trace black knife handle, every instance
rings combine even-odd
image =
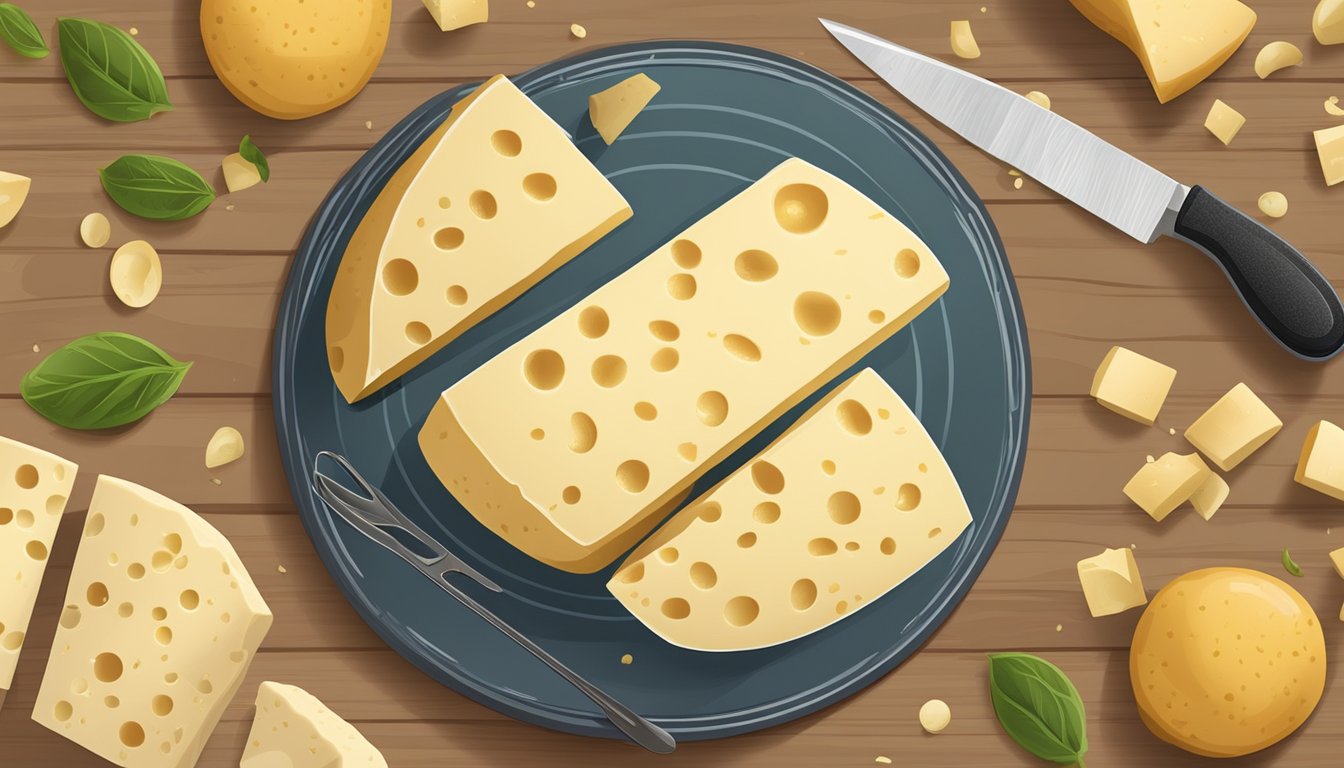
[[[1248,307],[1267,330],[1290,351],[1306,359],[1323,360],[1332,356],[1344,345],[1344,307],[1331,285],[1303,254],[1272,231],[1199,186],[1193,186],[1174,222],[1174,234],[1204,251],[1220,264]]]

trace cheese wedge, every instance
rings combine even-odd
[[[387,768],[387,762],[375,747],[366,740],[360,732],[329,709],[314,696],[297,687],[267,681],[260,685],[256,701],[256,713],[246,747],[239,768]]]
[[[123,768],[190,768],[245,676],[257,649],[271,625],[273,617],[226,538],[190,510],[148,489],[103,475],[98,480],[71,575],[64,608],[32,716],[35,721]]]
[[[1170,101],[1201,82],[1227,61],[1247,37],[1258,18],[1253,10],[1237,0],[1070,0],[1075,7],[1095,25],[1130,48],[1140,61],[1160,102]]]
[[[352,404],[390,383],[485,317],[513,299],[628,218],[632,211],[622,196],[574,146],[563,130],[504,77],[497,75],[455,106],[443,124],[408,158],[383,189],[355,231],[338,268],[328,305],[326,331],[329,364],[338,388]]]
[[[1322,420],[1311,427],[1303,443],[1294,477],[1297,483],[1344,502],[1344,430],[1331,422]]]
[[[602,91],[589,96],[589,113],[591,121],[606,144],[611,145],[661,89],[660,85],[643,73],[638,73]]]
[[[57,456],[0,436],[0,585],[0,645],[0,704],[11,685],[51,549],[77,473],[76,465]]]
[[[972,518],[952,471],[914,413],[876,372],[866,368],[829,394],[765,450],[682,511],[632,553],[607,585],[610,592],[647,627],[670,643],[699,651],[736,651],[776,645],[816,632],[867,606],[903,582],[955,542]]]
[[[420,433],[420,447],[439,479],[478,520],[532,557],[571,572],[591,572],[611,562],[652,528],[669,508],[684,497],[694,480],[787,410],[897,331],[947,289],[947,275],[929,249],[908,229],[852,187],[802,160],[790,159],[592,295],[454,384],[443,394]]]

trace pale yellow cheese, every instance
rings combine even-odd
[[[1344,547],[1330,552],[1329,556],[1337,574],[1344,579]]]
[[[272,615],[226,538],[186,507],[145,488],[104,475],[98,479],[66,593],[65,604],[33,713],[33,720],[123,768],[188,768],[194,765],[204,745],[245,676],[256,651],[272,623]]]
[[[10,688],[51,549],[77,472],[76,465],[57,456],[0,436],[0,586],[0,652],[0,693]]]
[[[1245,117],[1221,100],[1215,99],[1205,120],[1205,127],[1225,145],[1230,145],[1245,123]]]
[[[1147,604],[1147,598],[1136,561],[1130,548],[1106,549],[1098,555],[1079,561],[1077,565],[1078,574],[1088,608],[1093,617],[1109,616]]]
[[[1314,131],[1314,138],[1319,160],[1327,186],[1332,186],[1344,180],[1344,125]]]
[[[5,227],[18,215],[25,202],[31,186],[31,180],[27,177],[16,174],[0,171],[0,228]]]
[[[1344,430],[1329,421],[1318,421],[1308,432],[1301,451],[1294,478],[1297,483],[1344,502]]]
[[[1237,0],[1071,0],[1072,4],[1094,24],[1129,47],[1141,62],[1160,102],[1170,101],[1201,82],[1226,62],[1246,38],[1258,18],[1253,10]]]
[[[260,183],[262,179],[260,172],[256,165],[246,159],[239,153],[233,153],[223,159],[221,166],[228,191],[234,193],[250,188]]]
[[[420,446],[439,479],[480,522],[533,557],[567,571],[591,572],[607,564],[641,538],[699,477],[765,426],[898,330],[946,290],[948,277],[930,250],[910,230],[846,183],[801,160],[791,158],[620,276],[453,385],[441,397],[420,434]]]
[[[1196,512],[1206,521],[1212,518],[1225,502],[1230,494],[1230,487],[1224,478],[1210,469],[1204,481],[1191,496],[1190,501]]]
[[[1095,372],[1090,394],[1104,407],[1146,425],[1153,425],[1162,407],[1177,374],[1175,369],[1120,346],[1113,346]]]
[[[981,53],[979,46],[972,29],[969,20],[953,20],[950,25],[950,45],[954,54],[963,59],[975,59],[980,57]]]
[[[950,468],[914,413],[878,374],[867,368],[831,392],[765,450],[683,510],[632,553],[606,587],[636,617],[664,640],[685,648],[708,651],[735,651],[776,645],[816,632],[867,606],[909,578],[956,541],[972,517]]]
[[[607,145],[612,144],[661,89],[660,85],[643,73],[638,73],[602,91],[589,96],[589,113],[591,121]]]
[[[1155,520],[1160,522],[1180,505],[1190,500],[1206,480],[1211,471],[1197,454],[1181,455],[1170,452],[1154,461],[1146,462],[1124,487],[1124,493]]]
[[[1291,43],[1284,41],[1275,41],[1265,45],[1257,55],[1254,66],[1255,72],[1260,79],[1265,79],[1271,74],[1285,68],[1302,65],[1303,57],[1301,50]]]
[[[256,714],[239,768],[387,768],[387,762],[373,745],[354,727],[333,712],[314,696],[298,687],[266,681],[259,686],[256,702]]]
[[[1314,12],[1312,26],[1314,35],[1319,42],[1324,45],[1330,45],[1344,43],[1344,0],[1320,0]]]
[[[488,0],[423,0],[424,4],[434,19],[441,31],[451,31],[475,24],[487,22],[489,14]]]
[[[1185,432],[1185,438],[1224,471],[1229,471],[1262,446],[1282,428],[1282,421],[1243,383],[1239,383],[1198,418]]]
[[[337,271],[328,306],[326,330],[329,363],[338,387],[352,403],[385,386],[528,288],[629,217],[632,211],[622,196],[574,146],[564,131],[507,79],[497,75],[452,108],[452,113],[400,168],[383,189],[353,235]]]

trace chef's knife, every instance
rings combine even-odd
[[[1344,307],[1330,284],[1303,255],[1282,238],[1201,187],[1183,185],[1073,123],[1015,93],[982,78],[846,25],[820,18],[826,29],[864,64],[917,107],[990,155],[1007,163],[1144,244],[1166,235],[1189,243],[1212,257],[1225,271],[1246,305],[1269,332],[1292,353],[1315,361],[1332,357],[1344,344]]]

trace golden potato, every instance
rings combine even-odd
[[[1189,752],[1210,757],[1238,757],[1269,747],[1291,734],[1310,716],[1323,694],[1326,670],[1326,650],[1320,621],[1303,597],[1285,582],[1261,572],[1238,568],[1209,568],[1179,576],[1156,594],[1138,622],[1130,652],[1130,679],[1143,723],[1158,737]]]
[[[380,61],[388,41],[391,17],[391,0],[202,0],[200,22],[205,49],[217,77],[242,103],[267,116],[289,120],[310,117],[338,107],[354,97],[367,83]]]

